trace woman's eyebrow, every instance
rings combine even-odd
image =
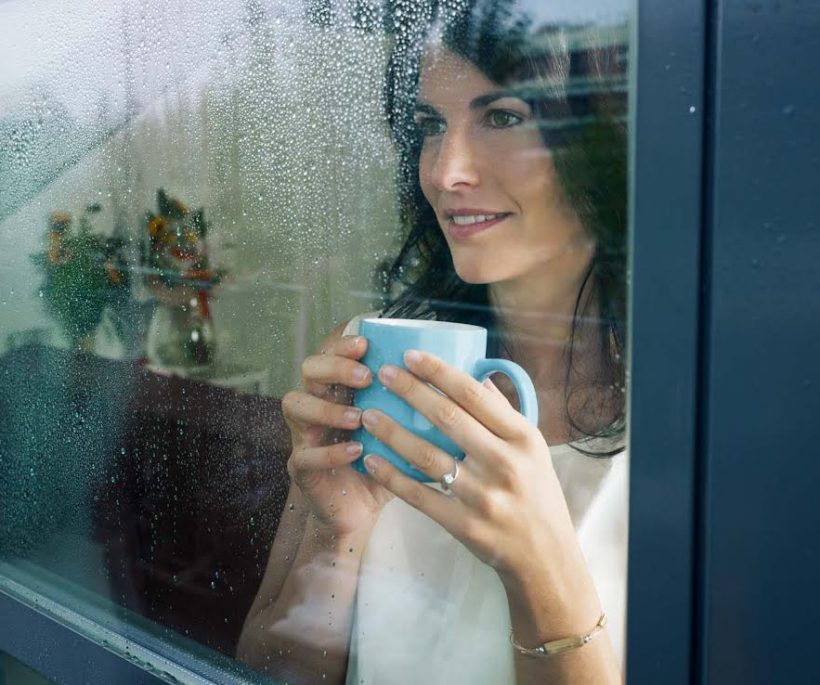
[[[433,106],[421,101],[417,101],[414,107],[413,111],[437,116],[439,113]]]
[[[471,110],[483,109],[495,101],[504,98],[512,98],[524,102],[520,97],[507,90],[500,90],[478,96],[470,101],[469,106]],[[414,108],[415,112],[439,116],[439,112],[431,105],[422,101],[417,101]]]
[[[501,90],[488,93],[474,98],[470,103],[470,109],[482,109],[498,99],[511,98],[524,101],[518,96],[508,90]]]

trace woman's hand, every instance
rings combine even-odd
[[[483,561],[496,568],[502,575],[527,566],[538,551],[561,543],[564,536],[574,532],[561,489],[553,469],[549,449],[539,429],[527,421],[490,382],[481,383],[432,355],[420,353],[417,360],[409,352],[404,358],[408,371],[385,365],[379,372],[379,378],[388,388],[420,412],[464,450],[467,456],[460,465],[458,478],[452,486],[452,496],[441,493],[405,476],[386,461],[368,456],[365,463],[374,478],[388,489],[441,524]],[[455,460],[446,452],[409,432],[380,412],[368,409],[363,416],[364,428],[437,482],[454,470]]]
[[[349,432],[360,426],[361,411],[350,406],[353,389],[367,387],[372,381],[372,375],[367,367],[359,362],[367,350],[367,340],[361,336],[336,336],[329,337],[319,355],[306,357],[301,368],[303,390],[287,392],[282,401],[284,416],[291,430],[293,449],[288,465],[288,472],[308,503],[321,532],[342,537],[352,534],[362,534],[374,524],[382,507],[393,496],[375,481],[362,475],[349,465],[361,455],[362,444],[349,441]]]
[[[380,381],[426,417],[465,451],[467,456],[460,465],[458,476],[447,494],[409,478],[385,460],[368,454],[364,463],[378,483],[443,526],[480,559],[495,568],[506,588],[516,635],[535,644],[551,637],[564,637],[592,627],[600,614],[600,603],[578,542],[561,487],[553,468],[550,451],[540,430],[518,413],[491,382],[481,383],[430,354],[409,352],[404,357],[407,370],[386,366],[379,370]],[[454,471],[455,461],[448,453],[414,435],[377,410],[367,410],[362,417],[366,429],[435,481]]]

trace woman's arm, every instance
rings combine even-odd
[[[274,544],[265,577],[243,628],[237,651],[237,658],[258,670],[292,683],[343,683],[345,678],[357,580],[365,539],[355,535],[339,536],[330,535],[317,526],[313,517],[292,512],[292,523],[286,518],[288,506]],[[292,488],[296,493],[294,501],[301,499],[297,488]]]
[[[238,652],[240,652],[252,617],[261,612],[264,607],[270,604],[272,598],[278,597],[286,578],[292,569],[305,532],[308,512],[299,489],[291,483],[268,559],[264,575],[246,619],[239,640]]]
[[[539,559],[537,555],[543,550],[533,550],[532,569],[512,576],[500,575],[507,594],[513,633],[518,644],[530,648],[555,640],[589,634],[600,617],[601,604],[576,537],[573,533],[560,546],[561,554],[551,559]],[[534,657],[523,655],[515,650],[516,684],[521,685],[541,685],[546,682],[564,685],[613,684],[622,683],[617,660],[606,628],[584,646],[562,654],[549,657]]]
[[[349,441],[347,432],[360,426],[360,411],[349,406],[352,389],[366,387],[371,381],[369,369],[357,361],[366,353],[367,341],[357,336],[342,336],[342,325],[325,340],[320,354],[309,357],[302,364],[302,390],[290,391],[283,399],[283,412],[291,431],[293,449],[288,462],[291,485],[264,577],[241,634],[237,652],[238,658],[261,671],[294,682],[317,682],[342,683],[345,675],[358,574],[363,548],[384,504],[393,496],[349,465],[361,455],[362,444]]]

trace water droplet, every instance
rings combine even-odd
[[[690,114],[694,114],[696,111],[696,107],[693,105],[692,104],[689,108],[689,112]]]

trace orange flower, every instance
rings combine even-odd
[[[63,233],[53,228],[49,233],[49,246],[47,254],[47,258],[50,264],[55,265],[59,265],[65,262],[66,260],[62,242],[63,238]]]
[[[167,229],[167,220],[162,216],[155,216],[148,224],[148,230],[149,234],[152,238],[156,238],[166,233]]]
[[[184,275],[184,277],[196,280],[209,281],[213,278],[214,274],[211,270],[203,269],[189,269]]]
[[[121,285],[122,281],[122,277],[120,273],[109,259],[104,264],[104,268],[108,279],[113,285],[117,286]]]
[[[172,204],[175,210],[181,214],[187,214],[190,212],[190,208],[184,203],[177,199],[172,199]]]
[[[59,211],[52,213],[49,218],[50,232],[62,233],[66,232],[72,220],[71,214],[67,212]]]

